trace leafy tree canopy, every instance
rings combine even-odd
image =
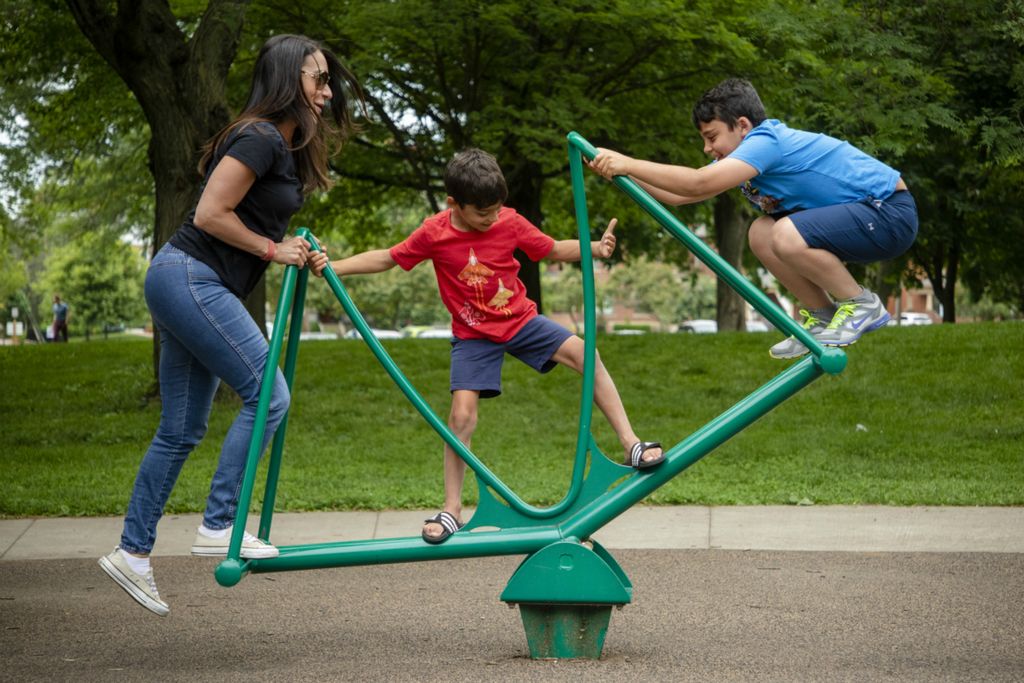
[[[11,219],[2,222],[7,248],[35,249],[48,226],[62,225],[66,234],[146,230],[146,215],[156,215],[156,243],[165,239],[195,196],[199,180],[193,170],[198,145],[243,102],[256,50],[271,33],[300,32],[322,40],[346,59],[366,85],[370,117],[335,165],[343,180],[327,196],[311,200],[297,219],[346,249],[359,250],[396,241],[442,203],[441,170],[453,151],[472,144],[496,153],[510,182],[510,204],[560,238],[575,233],[566,179],[565,132],[576,129],[594,142],[650,159],[693,165],[705,163],[689,114],[696,96],[726,76],[746,76],[756,84],[772,117],[849,140],[901,170],[917,198],[922,218],[921,236],[910,257],[928,273],[951,319],[956,279],[962,273],[977,296],[1018,297],[1024,289],[1024,262],[1013,250],[1022,228],[1013,207],[1021,205],[1024,3],[1014,0],[986,3],[844,0],[708,0],[649,3],[609,0],[583,2],[438,0],[178,1],[101,2],[94,0],[8,0],[0,20],[0,178]],[[592,174],[587,181],[595,225],[619,216],[620,258],[651,256],[685,261],[680,249],[610,185]],[[682,209],[684,219],[715,228],[709,206]]]

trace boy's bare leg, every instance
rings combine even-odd
[[[448,425],[457,438],[469,448],[477,421],[479,397],[479,391],[457,390],[452,393],[452,403]],[[444,450],[444,480],[445,496],[444,511],[448,512],[461,522],[462,492],[466,468],[466,464],[450,446],[446,444]],[[424,525],[424,532],[429,536],[440,536],[444,531],[439,523],[429,522]]]
[[[595,351],[594,394],[594,402],[605,416],[618,437],[627,457],[633,444],[640,440],[632,428],[614,382],[602,362],[599,355]],[[551,358],[557,362],[571,368],[582,375],[585,349],[584,342],[580,337],[574,335],[567,339]],[[644,452],[642,457],[645,462],[661,457],[663,449],[653,448]]]
[[[809,247],[790,218],[786,217],[776,222],[774,230],[774,251],[780,259],[807,279],[815,283],[822,289],[830,293],[838,300],[850,299],[860,294],[861,288],[838,257],[830,252],[823,249]]]
[[[840,259],[829,251],[809,247],[789,217],[776,221],[766,216],[753,221],[748,234],[751,249],[764,266],[805,306],[811,309],[831,308],[833,304],[828,296],[829,292],[837,299],[849,299],[858,295],[862,290]]]
[[[751,249],[760,262],[778,279],[780,283],[796,297],[800,303],[809,309],[829,308],[833,305],[824,289],[803,275],[782,259],[776,252],[775,245],[777,221],[767,216],[762,216],[752,223],[748,233],[748,238]]]

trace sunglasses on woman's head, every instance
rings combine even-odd
[[[311,77],[314,79],[317,90],[321,90],[328,85],[330,77],[329,71],[319,71],[313,72],[302,69],[300,73]]]

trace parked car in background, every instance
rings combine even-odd
[[[451,327],[443,326],[411,325],[403,328],[401,332],[404,337],[415,338],[438,338],[451,339]]]
[[[926,313],[916,312],[902,312],[899,317],[899,325],[930,325],[934,323],[930,315]]]
[[[315,331],[309,330],[300,332],[300,341],[317,340],[336,340],[340,336],[336,333],[319,330]],[[267,321],[266,324],[267,335],[268,339],[273,336],[274,326],[273,322]]]
[[[338,333],[320,331],[304,331],[300,333],[300,341],[331,340],[338,340]]]
[[[718,332],[717,321],[706,319],[698,319],[685,321],[679,325],[678,331],[682,333],[709,334]]]
[[[424,330],[413,336],[419,339],[450,339],[452,336],[452,330],[448,327],[436,327]]]
[[[371,328],[371,331],[377,339],[383,340],[388,339],[398,339],[402,338],[402,334],[396,330],[382,329]],[[345,333],[344,338],[347,339],[361,339],[362,337],[357,328],[354,328]]]
[[[685,333],[708,334],[717,333],[718,330],[717,321],[708,319],[697,319],[685,321],[679,325],[678,332]],[[775,328],[766,322],[759,320],[747,320],[745,324],[745,330],[748,332],[768,332]]]

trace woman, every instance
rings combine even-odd
[[[305,267],[311,245],[300,237],[285,238],[288,222],[310,191],[328,188],[328,147],[338,148],[353,126],[343,84],[359,99],[360,87],[335,56],[308,38],[285,34],[269,39],[258,54],[248,101],[242,113],[207,144],[199,167],[206,179],[196,208],[152,261],[146,276],[145,296],[160,338],[160,383],[162,410],[160,425],[141,464],[132,493],[119,546],[98,561],[105,572],[141,604],[160,616],[170,609],[159,597],[149,560],[159,519],[184,461],[204,436],[215,390],[222,379],[238,393],[245,404],[225,437],[203,519],[191,551],[198,555],[225,555],[229,544],[269,346],[243,304],[270,262]],[[262,448],[267,447],[291,400],[283,374],[278,369]],[[242,558],[277,557],[277,549],[246,532],[241,551]]]

